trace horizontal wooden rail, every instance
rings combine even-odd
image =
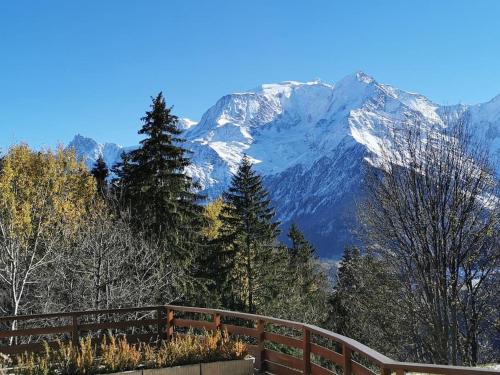
[[[7,331],[0,331],[0,338],[21,337],[26,336],[41,335],[54,334],[67,333],[72,331],[73,325],[67,325],[65,326],[50,327],[46,327],[27,329],[19,329]]]
[[[131,342],[149,342],[160,339],[169,339],[174,336],[185,334],[187,329],[222,329],[233,335],[250,337],[256,344],[248,345],[249,352],[254,355],[256,368],[269,374],[284,375],[333,375],[335,371],[326,367],[327,363],[342,368],[345,375],[403,375],[409,372],[449,375],[499,375],[500,371],[490,369],[397,362],[350,338],[312,325],[264,316],[224,310],[170,305],[140,307],[82,311],[0,317],[0,326],[11,327],[12,322],[16,322],[16,329],[0,329],[0,352],[11,355],[42,350],[42,339],[46,340],[49,346],[55,346],[57,341],[46,339],[52,335],[64,335],[63,339],[70,340],[77,344],[82,335],[92,334],[93,340],[99,341],[103,336],[103,330],[122,330],[122,334]],[[353,352],[365,359],[362,364],[352,358]],[[24,328],[22,322],[36,326],[33,328]],[[114,320],[106,321],[104,317],[110,319],[114,316]],[[139,327],[144,331],[136,331]],[[128,320],[123,316],[128,314]]]
[[[59,318],[65,318],[76,316],[100,315],[111,314],[121,314],[143,312],[152,312],[158,310],[158,308],[163,308],[166,306],[147,306],[145,307],[121,308],[110,309],[104,310],[88,310],[69,312],[52,313],[40,314],[26,315],[8,316],[0,316],[0,323],[15,321],[38,320],[44,319]]]
[[[287,336],[270,332],[265,332],[264,334],[264,338],[265,340],[284,345],[301,349],[303,346],[303,342],[302,340]]]
[[[81,331],[93,331],[111,329],[117,329],[121,328],[123,329],[131,327],[140,327],[156,325],[159,322],[155,319],[144,319],[140,320],[130,320],[114,322],[93,323],[79,324],[77,328]]]
[[[193,328],[207,329],[208,330],[213,329],[213,323],[205,321],[186,319],[174,319],[173,321],[173,325],[178,327]]]

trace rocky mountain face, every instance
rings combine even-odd
[[[355,242],[353,231],[356,227],[355,210],[362,193],[363,179],[363,160],[380,158],[385,147],[388,131],[405,118],[418,118],[429,124],[442,126],[444,117],[456,117],[468,110],[474,132],[488,143],[493,159],[500,157],[500,95],[485,104],[473,105],[441,106],[418,94],[406,92],[388,85],[381,84],[361,71],[332,84],[315,81],[303,83],[291,81],[275,84],[265,84],[253,90],[224,96],[204,114],[198,123],[184,118],[181,122],[188,148],[193,151],[192,158],[193,164],[187,172],[201,184],[204,193],[211,199],[219,196],[227,186],[243,155],[247,154],[254,162],[257,170],[263,175],[284,230],[293,222],[297,222],[310,240],[317,246],[320,256],[327,258],[338,258],[345,246]],[[90,165],[101,153],[109,165],[114,165],[124,148],[113,143],[98,144],[91,139],[77,135],[70,144]]]

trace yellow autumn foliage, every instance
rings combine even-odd
[[[55,151],[33,151],[26,145],[19,145],[11,148],[2,160],[0,166],[0,219],[2,235],[23,242],[27,242],[34,238],[44,237],[59,229],[62,224],[75,231],[81,220],[88,211],[96,195],[96,188],[94,180],[83,163],[78,161],[74,151],[64,150],[61,146]]]
[[[208,220],[208,225],[204,229],[204,235],[209,239],[214,239],[218,236],[222,223],[219,216],[222,210],[224,203],[223,198],[218,198],[207,205],[205,209],[205,215]]]

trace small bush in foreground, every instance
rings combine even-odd
[[[90,337],[81,340],[80,345],[76,346],[71,343],[58,342],[56,348],[51,348],[45,343],[43,353],[26,353],[17,357],[14,373],[18,375],[45,375],[50,374],[73,375],[87,375],[118,372],[142,368],[158,368],[197,363],[243,359],[247,353],[246,345],[242,342],[230,339],[227,332],[216,331],[212,332],[205,331],[203,335],[198,336],[191,333],[184,336],[177,336],[169,341],[163,341],[158,345],[152,345],[141,343],[134,344],[129,342],[123,337],[117,337],[110,335],[104,338],[100,346],[93,344]]]
[[[210,362],[230,360],[243,359],[247,353],[246,345],[240,341],[231,340],[227,332],[215,331],[211,332],[205,331],[202,337],[189,334],[182,337],[177,337],[170,341],[162,342],[159,348],[148,346],[144,346],[144,364],[146,368],[159,368],[180,365],[204,362]]]
[[[127,342],[126,338],[117,338],[113,336],[105,337],[101,345],[101,355],[100,362],[106,372],[115,372],[131,370],[136,368],[141,364],[142,356],[142,345],[138,344],[134,345]]]
[[[44,375],[49,374],[74,375],[85,375],[97,373],[99,368],[96,358],[97,350],[96,346],[92,344],[91,337],[80,339],[80,345],[76,346],[70,342],[66,343],[58,341],[55,348],[50,348],[48,344],[44,342],[44,349],[42,353],[26,353],[17,357],[15,361],[17,365],[14,371],[15,374],[24,375]]]
[[[5,375],[8,367],[11,365],[11,358],[8,356],[2,353],[0,353],[0,375]]]

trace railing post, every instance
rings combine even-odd
[[[163,318],[163,312],[164,308],[160,306],[157,310],[157,334],[160,341],[164,339],[165,337],[166,320],[164,319]]]
[[[76,314],[72,314],[72,327],[71,338],[73,345],[77,346],[79,344],[79,340],[78,321],[78,317]]]
[[[344,367],[344,375],[352,375],[352,371],[351,358],[352,352],[350,348],[345,344],[342,345],[342,350],[344,358],[343,369]]]
[[[166,337],[169,342],[172,338],[174,331],[174,311],[170,309],[167,308],[167,315],[166,324],[167,322],[166,329]]]
[[[311,349],[310,332],[304,324],[303,329],[303,374],[306,375],[310,375],[311,371],[311,366],[310,357]]]
[[[214,329],[216,330],[220,330],[221,328],[221,318],[220,314],[216,313],[212,315],[214,316],[213,317]]]
[[[391,369],[385,368],[383,365],[380,369],[380,374],[383,375],[391,375],[392,372]]]
[[[264,371],[264,339],[265,327],[265,323],[263,320],[259,319],[257,322],[257,327],[256,325],[257,333],[257,347],[256,360],[255,364],[257,369],[260,373]]]

